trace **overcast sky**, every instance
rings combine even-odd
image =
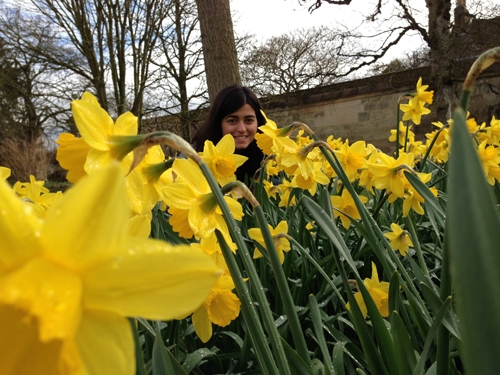
[[[237,35],[242,35],[246,33],[255,34],[261,41],[273,36],[281,35],[295,29],[308,28],[315,26],[330,26],[335,27],[343,23],[351,28],[358,27],[363,18],[360,12],[374,9],[370,5],[374,0],[353,0],[349,6],[330,5],[325,3],[318,9],[310,13],[307,6],[300,6],[297,0],[231,0],[231,8],[235,33]],[[388,61],[409,50],[414,50],[423,44],[419,36],[401,42],[383,61]],[[425,11],[425,3],[421,0],[417,0],[422,3]],[[310,0],[309,4],[314,1]]]

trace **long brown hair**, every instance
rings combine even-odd
[[[210,109],[208,117],[198,130],[193,139],[195,149],[199,152],[203,150],[204,144],[206,140],[210,140],[215,144],[219,142],[222,137],[222,121],[225,117],[241,108],[243,105],[248,104],[255,110],[257,121],[259,126],[263,125],[267,122],[261,112],[262,107],[260,101],[250,88],[238,84],[234,84],[226,87],[219,92],[214,101]]]

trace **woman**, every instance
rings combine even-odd
[[[235,84],[225,88],[219,92],[212,105],[208,117],[197,132],[193,140],[196,151],[203,151],[205,141],[209,140],[216,144],[220,141],[223,136],[227,134],[231,134],[235,140],[236,153],[247,157],[248,159],[244,164],[237,169],[236,176],[238,180],[244,182],[246,177],[248,181],[252,180],[264,156],[262,152],[257,146],[255,138],[258,128],[266,123],[265,118],[261,112],[261,105],[255,94],[249,88]]]

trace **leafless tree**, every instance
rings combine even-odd
[[[240,67],[243,83],[251,87],[261,96],[281,94],[328,84],[335,82],[345,69],[348,60],[339,56],[344,41],[336,30],[325,28],[311,28],[298,30],[276,37],[271,37],[260,45],[254,40],[247,40],[243,43],[239,43],[240,47]]]
[[[29,139],[38,139],[44,132],[49,135],[61,128],[67,128],[71,123],[69,119],[70,113],[68,104],[74,94],[83,89],[81,83],[72,72],[60,66],[55,66],[38,56],[36,50],[43,50],[47,52],[61,53],[66,52],[69,59],[72,54],[60,43],[52,26],[47,20],[42,17],[24,14],[19,9],[3,8],[0,12],[0,32],[2,56],[0,58],[2,66],[0,70],[0,89],[2,116],[0,132],[6,135]]]
[[[204,78],[203,54],[196,8],[196,4],[188,0],[172,0],[172,10],[164,21],[159,38],[159,47],[156,55],[151,62],[157,67],[155,80],[149,87],[150,94],[148,95],[146,112],[161,113],[161,112],[177,117],[181,124],[183,137],[190,142],[192,125],[198,120],[199,111],[194,111],[208,104],[208,93]]]
[[[474,38],[473,34],[478,35],[475,19],[499,16],[498,7],[493,4],[477,0],[466,6],[465,0],[458,0],[454,2],[450,0],[426,0],[424,9],[420,8],[411,0],[374,0],[366,4],[365,18],[360,28],[353,31],[349,29],[344,35],[352,41],[344,45],[351,48],[342,54],[350,56],[356,56],[360,59],[357,64],[353,65],[347,74],[374,63],[387,54],[390,49],[401,42],[405,36],[410,34],[419,35],[424,42],[429,51],[429,64],[431,68],[430,84],[435,92],[434,98],[433,115],[443,121],[449,114],[449,109],[452,101],[451,90],[452,73],[456,62],[468,56],[473,56],[481,51],[482,38]],[[351,0],[340,1],[330,0],[298,0],[315,12],[324,4],[349,5]],[[375,33],[368,34],[365,28],[374,26]],[[369,38],[370,42],[366,43],[359,42]],[[354,48],[358,44],[361,48]],[[454,8],[452,13],[452,4]]]
[[[62,38],[83,57],[85,64],[75,64],[74,60],[69,60],[62,54],[46,53],[42,50],[38,51],[41,57],[52,64],[66,67],[91,83],[98,99],[102,107],[119,115],[128,110],[140,117],[143,109],[143,96],[152,73],[150,64],[153,52],[158,44],[158,38],[162,23],[170,8],[170,2],[159,0],[125,0],[121,1],[103,0],[32,0],[38,12],[50,19],[53,24],[58,27]]]

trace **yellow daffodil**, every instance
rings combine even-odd
[[[428,149],[431,145],[431,143],[434,139],[437,135],[437,137],[432,147],[429,152],[435,161],[444,163],[448,161],[450,150],[450,127],[448,126],[445,127],[441,122],[432,122],[433,125],[440,129],[427,134],[426,135],[427,140],[426,145]]]
[[[347,189],[343,189],[341,196],[332,196],[330,197],[332,205],[335,209],[333,210],[335,218],[340,217],[342,224],[346,230],[348,229],[351,223],[351,219],[357,220],[362,218],[361,217],[354,201]],[[360,196],[361,202],[366,203],[368,199],[364,196]]]
[[[380,282],[378,276],[377,270],[375,265],[372,261],[372,279],[368,278],[364,279],[364,284],[378,309],[380,313],[383,317],[389,316],[388,296],[389,288],[389,283],[384,281]],[[367,308],[362,295],[361,292],[356,292],[354,296],[359,306],[364,318],[366,318],[367,312]],[[350,305],[351,304],[347,303],[346,308],[350,311]]]
[[[175,247],[160,241],[130,237],[127,231],[128,211],[123,177],[120,167],[112,166],[80,181],[47,211],[45,219],[39,220],[5,183],[0,183],[0,206],[5,214],[0,216],[0,315],[3,323],[0,328],[0,361],[3,374],[103,374],[135,374],[134,341],[127,316],[139,316],[149,319],[168,320],[196,309],[208,295],[220,274],[214,263],[201,252],[196,252],[188,246]]]
[[[116,136],[136,136],[138,130],[137,117],[128,111],[117,118],[116,124],[109,115],[99,104],[96,98],[88,92],[85,92],[80,100],[76,100],[71,103],[72,107],[72,113],[77,127],[83,139],[91,148],[87,156],[84,167],[86,172],[90,173],[94,170],[104,167],[116,161],[118,154],[118,149],[115,143]]]
[[[490,185],[494,185],[495,181],[500,181],[500,155],[497,147],[491,145],[487,145],[487,141],[483,141],[478,147],[478,154],[487,180]]]
[[[500,120],[495,118],[495,116],[493,116],[489,127],[485,129],[487,134],[489,144],[498,145],[500,142]]]
[[[396,132],[399,138],[399,140],[398,141],[400,145],[404,145],[405,143],[409,143],[414,141],[415,137],[415,134],[410,130],[411,126],[404,126],[403,122],[401,121],[400,120],[399,127],[397,133],[395,129],[391,129],[390,134],[391,132],[391,136],[389,137],[389,141],[391,142],[395,142],[396,140]]]
[[[430,110],[424,106],[424,102],[420,101],[418,96],[413,97],[415,98],[410,99],[407,104],[400,104],[400,108],[404,113],[402,120],[405,121],[411,120],[414,124],[419,125],[421,122],[421,115],[425,115],[430,113]]]
[[[404,193],[404,186],[407,181],[403,172],[405,167],[412,168],[414,161],[414,154],[401,153],[397,160],[383,153],[378,153],[377,163],[368,163],[368,167],[371,173],[376,176],[374,183],[375,187],[380,190],[385,189],[390,193],[394,194],[397,198],[402,198]]]
[[[313,168],[310,174],[305,178],[302,174],[297,171],[295,172],[294,177],[292,181],[292,186],[300,188],[304,190],[308,190],[311,195],[316,194],[317,184],[327,185],[330,181],[330,180],[321,169],[322,163],[320,162],[313,162]]]
[[[296,196],[290,197],[294,187],[291,182],[285,179],[283,179],[281,184],[277,185],[280,192],[280,200],[278,206],[279,207],[283,207],[294,206],[296,203]]]
[[[371,172],[369,168],[365,168],[360,171],[359,176],[359,185],[365,187],[370,193],[374,194],[374,183],[376,179],[376,176]],[[376,163],[378,159],[378,152],[379,151],[375,150],[370,153],[370,154],[367,160],[367,166],[369,162],[371,164],[376,164]]]
[[[269,230],[273,238],[274,242],[278,255],[281,265],[284,261],[284,252],[288,252],[291,248],[290,245],[289,240],[283,237],[277,236],[281,233],[288,233],[288,225],[286,221],[282,221],[273,229],[269,223],[268,226]],[[266,247],[264,239],[261,232],[260,228],[250,228],[248,232],[249,237],[256,241],[264,247]],[[255,247],[253,258],[256,259],[260,258],[264,255]]]
[[[404,230],[396,223],[392,223],[390,226],[392,230],[392,232],[385,233],[384,236],[388,238],[391,246],[394,251],[399,251],[402,256],[406,256],[408,251],[409,247],[413,247],[413,244],[408,232]]]
[[[347,176],[351,182],[355,180],[358,176],[359,170],[367,166],[367,162],[366,158],[368,154],[366,143],[363,141],[358,141],[354,143],[350,146],[347,139],[346,141],[336,152],[339,161]]]
[[[58,199],[62,196],[62,192],[52,193],[44,186],[44,180],[36,180],[34,176],[30,174],[30,182],[16,182],[13,187],[14,191],[18,194],[19,197],[32,206],[36,214],[40,217],[44,216],[47,209]]]
[[[232,291],[235,287],[233,280],[230,276],[222,275],[219,279],[207,298],[199,308],[192,314],[192,320],[197,336],[205,343],[212,337],[212,323],[221,327],[225,327],[238,317],[240,310],[241,303],[238,297]]]
[[[279,193],[279,189],[277,185],[276,186],[273,182],[266,180],[263,181],[264,185],[264,188],[269,198],[276,198]]]
[[[0,181],[5,181],[11,174],[11,170],[9,168],[3,167],[0,166]]]
[[[433,98],[433,91],[424,91],[430,86],[426,85],[422,85],[422,78],[420,77],[417,83],[415,97],[418,98],[418,101],[423,102],[428,104],[432,104]]]
[[[286,137],[289,131],[289,128],[278,128],[275,122],[267,118],[267,117],[263,111],[261,112],[266,120],[265,124],[259,127],[260,133],[256,133],[255,137],[258,147],[262,150],[265,155],[270,155],[276,152],[277,153],[275,139],[280,138]]]
[[[412,187],[405,191],[403,199],[404,199],[403,204],[403,217],[407,217],[411,209],[420,215],[423,215],[425,212],[421,204],[424,203],[424,198]]]
[[[207,237],[217,229],[224,233],[228,233],[228,228],[222,216],[222,212],[203,174],[199,168],[194,162],[183,159],[175,159],[172,169],[181,181],[169,184],[163,188],[165,202],[173,209],[168,211],[173,215],[182,213],[182,220],[188,224],[194,236],[201,238]],[[237,220],[241,220],[243,215],[242,207],[239,202],[228,196],[224,197],[234,217]],[[177,223],[177,227],[185,227],[186,224],[182,224],[172,216],[172,219]]]
[[[240,155],[234,154],[235,150],[235,142],[233,137],[229,134],[227,134],[215,145],[210,141],[205,141],[202,157],[203,161],[205,162],[220,185],[223,186],[230,182],[237,180],[235,174],[237,168],[243,164],[248,158]]]
[[[334,150],[336,150],[340,149],[343,143],[342,139],[340,138],[334,138],[333,135],[329,135],[331,136],[328,136],[326,141],[329,146]]]
[[[409,141],[406,147],[406,149],[402,148],[401,147],[400,152],[405,152],[410,153],[414,155],[415,159],[420,158],[424,156],[427,150],[427,148],[425,144],[421,141],[418,141],[413,140]]]
[[[66,177],[69,182],[74,183],[87,174],[84,167],[87,156],[91,149],[91,147],[87,144],[83,138],[76,137],[72,134],[66,133],[61,133],[56,141],[59,146],[56,152],[56,158],[62,168],[66,169],[68,172]]]
[[[284,147],[284,151],[281,157],[281,165],[288,168],[293,168],[293,170],[286,170],[286,173],[293,174],[295,169],[298,167],[303,177],[306,178],[311,174],[314,168],[314,162],[318,155],[319,151],[317,148],[308,151],[308,148],[302,146],[302,148],[293,141],[284,143],[282,139],[279,144]]]
[[[77,138],[70,134],[62,133],[58,139],[57,159],[63,168],[68,169],[67,179],[71,182],[76,182],[82,177],[116,162],[121,145],[115,141],[117,136],[135,136],[137,132],[137,118],[129,112],[120,116],[115,124],[105,110],[101,108],[96,98],[92,94],[85,92],[81,99],[72,102],[72,112],[78,129],[83,138]],[[144,174],[146,169],[155,164],[163,162],[165,158],[160,146],[155,146],[150,148],[138,168],[130,171],[133,160],[132,153],[124,156],[119,163],[122,168],[123,174],[127,174],[126,185],[129,198],[129,206],[133,215],[145,215],[151,217],[151,210],[159,200],[164,182],[158,175],[154,180]]]

